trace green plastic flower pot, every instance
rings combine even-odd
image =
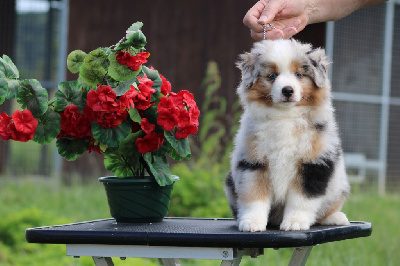
[[[173,186],[173,184],[166,186],[159,186],[153,178],[140,179],[128,178],[119,178],[112,176],[99,178],[99,181],[102,182],[105,188],[111,215],[117,222],[134,223],[142,223],[161,222],[168,212]],[[176,177],[175,180],[180,179]]]

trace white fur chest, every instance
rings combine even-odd
[[[306,155],[311,148],[314,131],[309,129],[310,124],[305,115],[300,116],[274,120],[263,121],[259,121],[251,123],[254,125],[247,127],[251,129],[249,133],[255,137],[254,152],[260,161],[268,160],[269,171],[269,175],[275,200],[280,201],[284,201],[289,186],[298,173],[298,164]]]

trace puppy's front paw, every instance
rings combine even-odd
[[[240,231],[247,232],[253,232],[262,231],[266,231],[267,222],[259,221],[258,221],[255,219],[242,219],[238,221],[238,226]]]
[[[280,230],[288,231],[295,230],[308,230],[312,224],[312,223],[305,213],[296,213],[294,214],[284,218],[283,221],[280,226]]]

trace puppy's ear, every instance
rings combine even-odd
[[[307,54],[311,68],[311,76],[313,79],[317,87],[322,88],[325,86],[325,82],[328,77],[328,70],[330,62],[326,55],[324,50],[320,48],[317,48],[307,52]]]
[[[242,81],[247,83],[251,83],[253,80],[253,75],[255,67],[256,57],[254,54],[250,53],[247,53],[239,55],[239,60],[240,61],[236,62],[236,66],[241,70],[242,74]]]

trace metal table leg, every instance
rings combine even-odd
[[[114,264],[111,258],[109,257],[96,257],[94,256],[92,257],[94,262],[96,266],[113,266]]]
[[[303,266],[305,265],[310,253],[313,246],[308,246],[304,247],[300,247],[296,248],[295,249],[292,255],[291,259],[289,263],[289,266]]]
[[[158,260],[162,262],[161,263],[165,266],[181,266],[180,261],[179,259],[167,258],[161,258]]]

